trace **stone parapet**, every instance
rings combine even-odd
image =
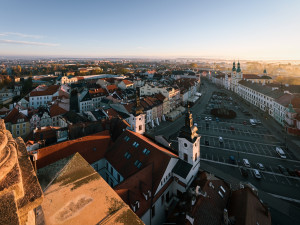
[[[7,131],[3,120],[0,120],[0,216],[0,224],[22,224],[26,225],[35,224],[35,220],[34,209],[42,203],[43,197],[43,193],[34,170],[31,162],[27,153],[25,142],[20,138],[14,139],[9,131]]]

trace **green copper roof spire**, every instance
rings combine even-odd
[[[237,68],[237,72],[241,72],[240,64],[238,60]]]
[[[233,66],[232,71],[236,71],[235,64],[235,62],[233,62]]]

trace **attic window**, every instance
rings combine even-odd
[[[131,157],[131,154],[128,152],[126,152],[124,156],[127,160],[128,159]]]
[[[139,143],[135,142],[134,141],[133,146],[137,148],[139,145]]]
[[[127,136],[123,139],[127,142],[128,142],[130,138]]]
[[[151,151],[145,148],[143,151],[143,152],[145,155],[149,155],[150,152]]]
[[[142,164],[139,160],[136,160],[134,164],[137,168],[141,168]]]

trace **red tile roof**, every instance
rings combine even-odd
[[[126,203],[131,207],[131,205],[135,203],[137,201],[139,201],[140,205],[139,209],[136,210],[136,214],[140,217],[144,215],[147,210],[151,207],[151,199],[149,196],[148,191],[150,191],[151,195],[151,197],[155,193],[151,193],[152,189],[151,184],[152,186],[152,172],[153,164],[150,164],[145,167],[132,176],[128,178],[124,181],[118,185],[113,188],[116,192],[123,200]],[[144,194],[148,196],[146,201]]]
[[[46,126],[48,127],[42,127],[41,129],[37,129],[33,131],[34,135],[33,133],[32,139],[31,137],[29,138],[34,140],[34,141],[38,141],[44,139],[42,140],[46,140],[54,138],[56,141],[56,132],[62,128],[58,127]]]
[[[243,78],[246,79],[259,79],[261,78],[257,75],[253,74],[243,74]]]
[[[207,196],[205,197],[201,195],[198,197],[196,202],[192,209],[191,215],[194,219],[194,224],[201,225],[213,225],[222,224],[224,211],[224,207],[225,209],[230,195],[230,188],[223,180],[215,179],[217,178],[211,179],[207,179],[206,173],[202,173],[201,176],[202,177],[200,186],[202,191],[207,193]],[[218,194],[219,190],[223,194],[223,198]],[[225,194],[221,189],[220,186],[222,186],[226,192]],[[210,182],[215,188],[210,187]],[[186,222],[187,225],[191,223]]]
[[[29,121],[28,117],[22,113],[16,108],[15,108],[10,112],[9,112],[5,118],[4,117],[5,123],[11,122],[10,123],[14,124],[18,123],[19,118],[20,119],[24,119],[24,123],[25,122]]]
[[[133,83],[131,81],[127,80],[122,80],[125,85],[133,85]]]
[[[108,85],[106,86],[107,90],[109,90],[110,91],[118,89],[116,85]]]
[[[50,109],[50,116],[52,117],[60,115],[67,113],[67,110],[64,109],[60,107],[56,104],[55,104],[51,106]]]
[[[234,216],[235,218],[235,225],[247,225],[258,224],[271,225],[271,218],[270,214],[268,210],[260,201],[258,197],[254,194],[250,188],[246,187],[244,189],[240,189],[232,192],[232,194],[230,200],[228,209],[228,213],[229,217]]]
[[[52,95],[57,92],[60,86],[58,85],[50,85],[52,86],[48,86],[46,90],[39,91],[35,90],[30,93],[30,96],[39,96]]]
[[[77,152],[88,162],[91,164],[103,158],[111,142],[111,140],[108,129],[104,131],[99,133],[98,133],[73,140],[68,141],[64,142],[54,145],[43,148],[38,150],[37,161],[37,168],[41,168],[46,166],[59,160],[69,156]]]
[[[80,80],[84,80],[84,77],[78,76],[77,77],[78,82]]]
[[[300,96],[293,96],[295,97],[291,100],[291,104],[292,104],[294,109],[300,108]]]
[[[156,144],[144,136],[129,130],[125,130],[120,136],[113,145],[107,153],[106,158],[113,166],[125,179],[135,174],[150,164],[153,164],[153,176],[155,180],[153,182],[153,190],[156,190],[170,160],[170,159],[174,157],[176,158],[179,157],[168,150]],[[142,163],[140,169],[134,164],[137,160]],[[131,157],[127,160],[124,156],[126,152],[130,153]],[[146,149],[150,151],[148,155],[147,155],[142,152]],[[137,147],[133,146],[134,142],[138,143]],[[129,139],[127,142],[124,137],[128,137]]]

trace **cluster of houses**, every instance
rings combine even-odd
[[[52,143],[59,140],[62,141],[79,136],[80,124],[85,127],[82,135],[92,133],[91,126],[103,120],[115,117],[119,117],[126,120],[134,131],[142,134],[146,131],[160,125],[163,121],[176,119],[183,114],[185,110],[184,106],[188,101],[195,102],[199,97],[200,80],[198,75],[194,74],[193,78],[187,77],[183,74],[181,79],[176,79],[169,77],[165,77],[159,80],[152,79],[142,75],[140,77],[130,76],[120,76],[108,74],[94,75],[81,77],[71,76],[59,76],[54,85],[39,85],[23,98],[12,104],[7,108],[3,107],[0,111],[0,115],[5,121],[6,127],[12,133],[13,137],[22,136],[29,144],[28,149],[35,149],[51,142],[41,143],[42,140],[50,138],[48,133],[52,134]],[[137,107],[141,108],[144,114],[137,119],[135,113]],[[33,142],[36,147],[32,148]],[[40,144],[36,146],[36,141]]]
[[[243,74],[243,73],[240,67],[240,63],[237,63],[237,69],[234,62],[231,73],[224,73],[220,72],[216,73],[209,72],[208,78],[215,84],[232,91],[256,108],[264,112],[267,116],[271,116],[273,118],[290,134],[300,136],[300,85],[287,85],[277,84],[273,82],[271,77],[267,75],[267,71],[265,69],[262,75],[248,74]]]

